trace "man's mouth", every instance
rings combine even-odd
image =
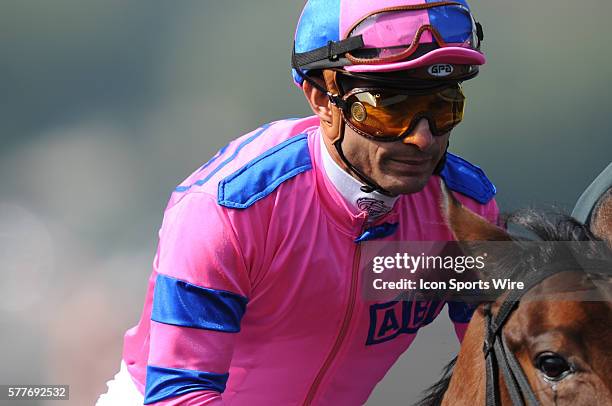
[[[402,157],[400,158],[389,158],[390,163],[395,167],[399,169],[403,172],[411,172],[420,173],[424,172],[429,168],[429,164],[431,161],[431,157],[425,158],[412,158]]]
[[[421,165],[426,164],[430,162],[431,158],[390,158],[390,160],[401,163],[413,165]]]

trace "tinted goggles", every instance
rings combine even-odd
[[[388,63],[415,58],[438,47],[456,47],[479,50],[482,36],[482,29],[473,17],[469,9],[460,3],[451,1],[442,1],[416,5],[392,7],[380,10],[365,17],[354,25],[349,31],[347,38],[361,38],[364,46],[346,53],[348,60],[355,65]]]
[[[395,141],[409,135],[415,128],[421,119],[426,119],[429,124],[430,130],[434,136],[440,136],[447,133],[462,121],[464,112],[465,100],[460,84],[457,83],[444,88],[429,92],[418,92],[384,88],[357,88],[353,89],[343,96],[340,105],[346,123],[355,131],[365,137],[379,141]]]

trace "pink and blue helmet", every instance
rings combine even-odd
[[[350,72],[372,73],[397,71],[448,65],[476,66],[485,64],[485,56],[480,50],[480,43],[483,37],[481,25],[474,20],[466,0],[443,1],[423,0],[307,0],[296,29],[292,63],[294,80],[300,87],[303,82],[302,74],[313,69],[342,68]]]

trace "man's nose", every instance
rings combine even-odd
[[[432,144],[434,142],[433,135],[430,129],[428,119],[422,118],[418,123],[414,130],[407,136],[401,141],[405,144],[411,144],[417,147],[421,150],[427,150]]]

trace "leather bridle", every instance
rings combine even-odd
[[[521,298],[532,288],[546,279],[561,272],[583,270],[585,268],[574,261],[572,263],[554,264],[541,271],[530,273],[524,280],[525,286],[523,290],[513,290],[509,292],[496,315],[492,313],[492,304],[488,303],[484,305],[486,328],[483,349],[486,367],[486,406],[497,406],[501,405],[498,374],[500,370],[514,406],[537,406],[541,405],[532,389],[518,360],[509,348],[503,335],[503,328],[514,311],[518,308]],[[600,261],[588,261],[601,264]],[[600,273],[596,271],[592,273]]]

